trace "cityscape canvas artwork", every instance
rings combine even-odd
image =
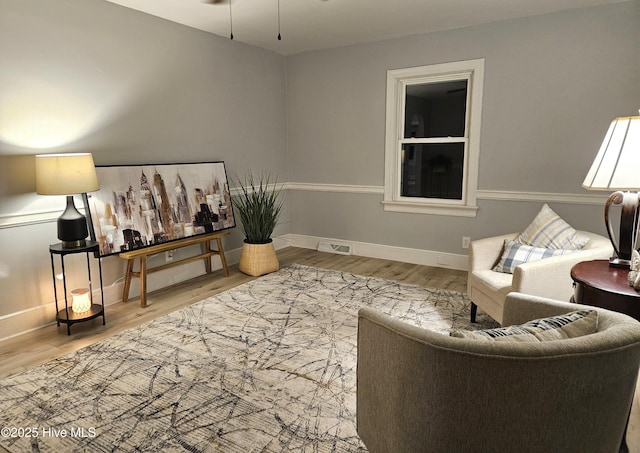
[[[91,239],[98,242],[101,257],[196,235],[210,233],[236,227],[224,162],[206,163],[121,166],[96,166],[100,190],[85,195],[84,200],[87,213]]]

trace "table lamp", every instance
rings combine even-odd
[[[630,267],[632,253],[635,248],[638,231],[638,213],[640,181],[640,116],[619,117],[613,120],[591,167],[583,183],[583,187],[590,190],[602,190],[615,191],[608,197],[605,207],[605,224],[616,255],[610,259],[610,266],[625,268]],[[621,216],[619,228],[619,245],[616,241],[610,221],[609,210],[612,204],[621,205]]]
[[[78,211],[74,204],[73,194],[79,194],[99,190],[99,185],[93,159],[91,153],[72,153],[68,154],[48,154],[36,155],[36,190],[38,194],[49,195],[67,195],[66,209],[57,220],[58,237],[61,241],[63,248],[81,247],[87,244],[85,240],[88,235],[88,229],[85,216]]]

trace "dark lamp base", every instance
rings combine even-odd
[[[58,237],[61,240],[63,248],[73,248],[87,245],[85,240],[88,235],[88,229],[86,219],[76,208],[73,201],[73,196],[67,196],[67,205],[65,210],[61,216],[57,219]]]
[[[62,248],[67,249],[72,249],[86,246],[86,241],[87,240],[83,239],[82,240],[70,241],[61,241],[62,247]]]
[[[631,264],[632,254],[636,246],[640,209],[639,196],[638,192],[616,191],[609,196],[605,205],[605,225],[614,250],[614,255],[609,261],[611,267],[629,269]],[[620,208],[619,240],[617,242],[615,236],[610,219],[610,206],[619,204]]]

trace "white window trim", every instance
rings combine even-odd
[[[387,71],[386,128],[385,153],[385,181],[383,205],[385,211],[475,217],[477,210],[477,193],[482,102],[484,79],[484,58],[463,61]],[[467,119],[468,123],[465,129],[468,143],[463,172],[463,200],[453,200],[407,197],[401,197],[401,140],[408,141],[403,138],[404,124],[404,102],[405,86],[410,83],[419,83],[423,78],[425,82],[445,81],[457,77],[468,77]]]

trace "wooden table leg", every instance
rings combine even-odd
[[[134,263],[134,259],[127,259],[127,266],[125,276],[123,295],[122,299],[124,303],[127,302],[129,297],[129,293],[131,282],[133,267]]]
[[[216,238],[216,239],[218,251],[220,258],[225,277],[229,277],[229,273],[225,256],[221,238],[220,237]]]
[[[209,255],[204,258],[205,266],[206,273],[208,274],[212,273],[212,257]],[[209,240],[208,239],[205,243],[205,253],[210,253],[211,251],[211,244]]]
[[[146,308],[146,288],[147,284],[146,277],[147,279],[146,270],[147,264],[146,255],[142,255],[140,258],[140,270],[139,274],[140,286],[140,302],[141,308]]]

